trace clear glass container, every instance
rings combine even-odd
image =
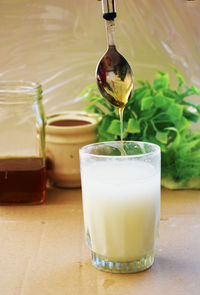
[[[88,145],[80,149],[81,176],[84,220],[86,238],[87,244],[91,250],[93,265],[97,268],[104,271],[116,273],[132,273],[142,271],[151,267],[154,261],[154,252],[159,233],[160,209],[160,147],[152,143],[124,141],[124,142],[115,141],[117,142],[107,142]]]
[[[35,204],[43,203],[45,197],[46,187],[45,149],[45,118],[42,100],[42,89],[40,85],[36,83],[20,81],[4,81],[0,83],[0,171],[0,204],[30,203]]]

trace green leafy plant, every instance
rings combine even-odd
[[[170,87],[170,82],[168,73],[162,71],[158,71],[157,76],[151,85],[148,81],[138,81],[139,85],[135,90],[124,111],[124,140],[133,140],[151,142],[159,145],[161,149],[162,163],[162,184],[166,187],[175,189],[186,188],[200,188],[200,130],[193,130],[189,127],[191,122],[198,122],[200,118],[200,105],[195,105],[187,101],[186,98],[192,95],[200,95],[196,87],[193,84],[191,87],[187,86],[183,78],[174,67],[173,67],[177,81],[177,86],[175,90]],[[107,102],[100,94],[96,85],[90,85],[83,91],[82,95],[85,95],[85,100],[88,104],[84,111],[100,114],[102,119],[98,127],[99,141],[120,140],[120,122],[118,110]]]

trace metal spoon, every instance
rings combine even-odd
[[[124,109],[132,93],[133,89],[134,77],[130,66],[124,57],[117,51],[115,43],[115,28],[114,19],[116,16],[115,4],[115,0],[102,0],[102,4],[103,18],[106,19],[107,37],[108,49],[104,56],[101,59],[97,66],[96,73],[97,84],[100,91],[103,97],[108,100],[111,104],[119,108]]]

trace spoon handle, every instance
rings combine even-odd
[[[107,20],[106,23],[107,39],[107,43],[108,47],[113,46],[111,47],[115,46],[114,47],[116,46],[115,39],[115,25],[114,20]]]
[[[115,0],[102,0],[102,6],[103,18],[107,20],[113,20],[115,19],[117,15],[116,14],[116,9]]]

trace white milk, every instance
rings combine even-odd
[[[110,159],[105,166],[105,162],[86,163],[84,169],[82,176],[82,190],[84,213],[84,217],[86,236],[90,238],[92,251],[111,261],[129,262],[143,257],[155,249],[155,243],[158,233],[160,214],[160,175],[151,164],[135,160],[127,159],[120,163]]]

